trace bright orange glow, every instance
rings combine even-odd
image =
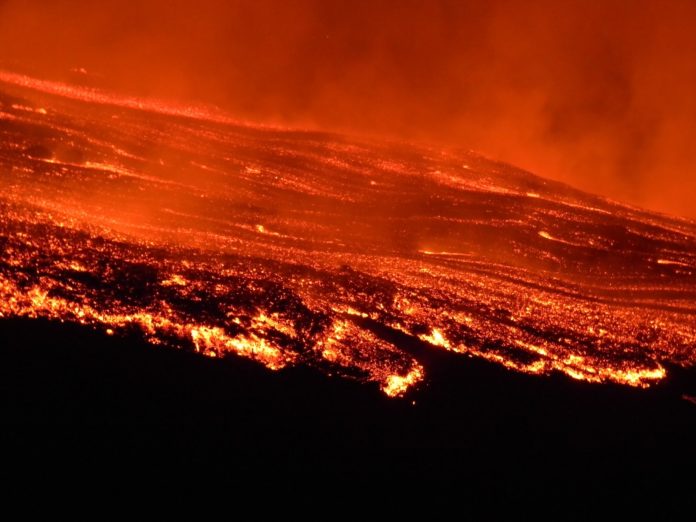
[[[447,348],[451,348],[449,341],[443,336],[440,330],[433,328],[430,335],[420,335],[419,338],[436,346]]]
[[[586,190],[653,210],[695,218],[696,168],[692,149],[696,136],[696,103],[691,86],[696,83],[695,3],[683,0],[649,0],[590,2],[581,0],[405,0],[401,1],[253,0],[206,0],[202,2],[83,0],[43,2],[4,0],[0,3],[0,67],[56,80],[30,83],[55,94],[172,115],[220,120],[221,112],[202,107],[201,101],[223,108],[236,119],[280,126],[378,136],[469,149]],[[17,100],[9,104],[33,110],[35,116],[52,117],[50,104],[28,105]],[[190,102],[187,106],[148,101],[142,97]],[[377,177],[365,181],[379,190],[385,188]],[[13,82],[29,82],[23,74],[14,74]],[[121,93],[107,96],[97,86]],[[528,194],[539,194],[537,186],[529,186]],[[472,167],[465,158],[461,168]]]
[[[573,379],[646,387],[664,378],[668,364],[696,365],[696,225],[691,221],[653,214],[573,190],[470,153],[239,124],[219,114],[4,73],[0,75],[0,239],[0,317],[47,318],[95,327],[109,335],[138,334],[152,344],[172,346],[217,358],[241,355],[274,370],[305,364],[331,375],[372,383],[390,397],[402,396],[428,378],[427,358],[418,358],[424,349],[484,359],[518,372],[541,375],[559,372]]]
[[[409,388],[423,379],[423,368],[419,365],[408,372],[405,376],[393,375],[388,376],[385,383],[382,387],[383,392],[391,397],[403,395]]]

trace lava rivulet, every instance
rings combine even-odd
[[[486,359],[521,372],[547,374],[556,371],[577,379],[646,386],[666,376],[665,363],[692,366],[696,361],[696,225],[689,221],[652,214],[593,196],[464,151],[445,151],[317,133],[243,125],[208,111],[112,96],[105,93],[4,73],[0,75],[0,317],[43,317],[89,325],[112,335],[137,334],[154,344],[172,345],[220,358],[233,353],[254,359],[273,370],[301,363],[335,375],[377,383],[387,395],[399,395],[428,377],[427,350],[443,350]]]

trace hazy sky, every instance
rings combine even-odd
[[[82,67],[98,75],[102,85],[139,94],[215,103],[244,119],[397,137],[474,149],[541,174],[595,192],[659,210],[696,217],[696,1],[466,1],[292,0],[204,1],[60,1],[0,0],[0,66],[67,80],[74,79],[70,69]]]

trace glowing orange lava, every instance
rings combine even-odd
[[[696,224],[639,211],[470,154],[354,140],[328,135],[236,125],[231,119],[202,110],[141,101],[0,72],[0,246],[0,317],[41,317],[93,326],[113,336],[136,332],[154,344],[166,344],[218,358],[231,354],[251,358],[274,370],[304,363],[331,374],[375,383],[389,396],[401,396],[428,376],[428,364],[418,358],[419,350],[441,350],[482,358],[517,371],[536,374],[559,372],[576,379],[646,387],[666,376],[665,363],[692,366],[696,361]]]

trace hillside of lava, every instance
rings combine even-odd
[[[151,344],[169,346],[211,357],[246,357],[272,370],[298,365],[381,388],[388,396],[400,396],[429,381],[428,351],[448,351],[459,357],[483,358],[516,371],[543,376],[558,372],[575,379],[645,388],[665,378],[671,367],[696,365],[696,223],[640,210],[568,187],[471,153],[239,123],[214,111],[116,95],[0,71],[0,318],[38,318],[82,325],[116,337],[135,334]]]

